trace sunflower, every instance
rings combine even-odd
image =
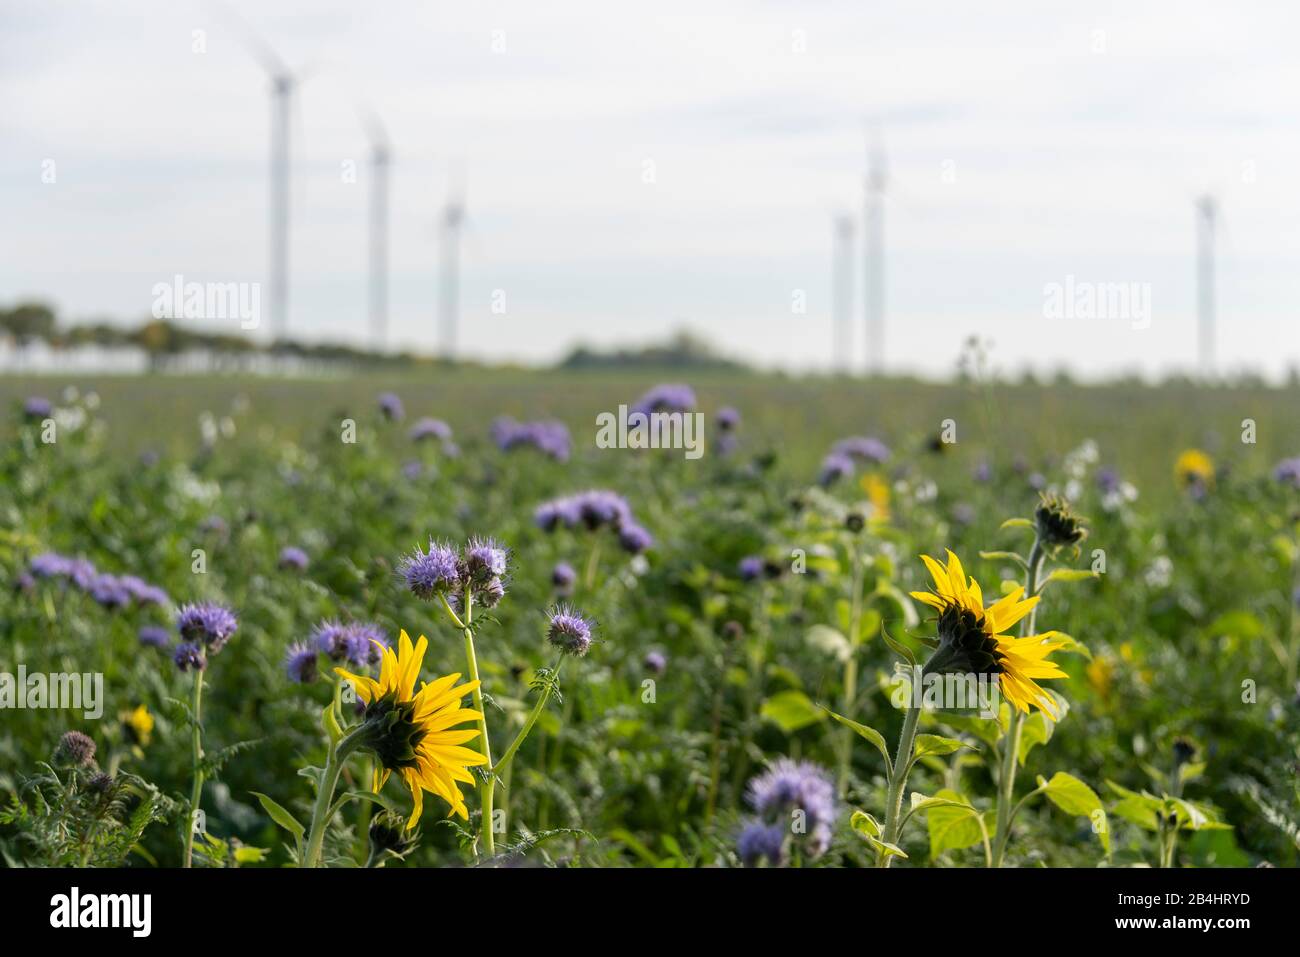
[[[155,725],[155,720],[144,704],[140,704],[133,710],[129,712],[122,712],[119,716],[122,726],[133,743],[143,747],[148,745]]]
[[[1212,460],[1209,455],[1198,449],[1187,449],[1178,456],[1174,467],[1175,475],[1180,485],[1206,487],[1212,485],[1215,477],[1215,468]]]
[[[474,785],[475,780],[466,768],[484,765],[487,759],[482,754],[461,746],[479,735],[479,730],[454,727],[466,721],[483,719],[480,711],[460,707],[462,699],[478,687],[478,681],[455,685],[461,674],[446,675],[422,686],[417,693],[414,688],[429,642],[421,635],[414,646],[405,630],[401,632],[397,652],[379,644],[382,654],[379,680],[335,668],[336,673],[351,682],[366,705],[364,747],[376,754],[383,770],[376,770],[375,791],[380,789],[394,770],[399,774],[411,792],[415,808],[405,827],[413,828],[422,814],[424,790],[447,800],[452,812],[468,820],[468,811],[456,782]]]
[[[927,555],[920,556],[934,579],[934,591],[911,592],[911,596],[937,610],[939,646],[926,668],[928,672],[996,674],[1001,693],[1020,711],[1028,713],[1032,704],[1055,719],[1057,715],[1055,701],[1036,683],[1036,679],[1067,677],[1047,656],[1067,644],[1065,640],[1052,640],[1058,633],[1050,632],[1018,638],[1004,634],[1030,612],[1039,601],[1039,596],[1023,599],[1024,589],[1019,587],[986,608],[980,587],[973,578],[967,578],[958,557],[949,550],[947,567]]]

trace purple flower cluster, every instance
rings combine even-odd
[[[294,546],[287,546],[282,548],[279,554],[278,564],[281,569],[301,572],[306,570],[309,564],[308,554],[301,548]]]
[[[805,828],[793,830],[795,838],[802,842],[805,853],[811,858],[818,858],[829,849],[835,820],[838,813],[834,787],[830,775],[818,765],[805,761],[797,762],[783,756],[770,764],[767,770],[749,781],[747,798],[763,826],[785,829],[789,827],[791,816],[796,810],[803,812]]]
[[[491,429],[492,441],[504,452],[523,446],[532,446],[555,460],[563,462],[568,461],[571,454],[572,440],[568,429],[563,423],[552,420],[540,420],[528,422],[520,422],[508,416],[501,416],[494,420]]]
[[[1274,470],[1274,478],[1279,482],[1291,485],[1296,488],[1300,489],[1300,456],[1285,459],[1278,463]]]
[[[63,579],[84,592],[103,607],[116,610],[133,606],[167,605],[171,600],[164,590],[133,575],[118,576],[99,572],[91,562],[82,558],[71,558],[51,551],[34,556],[29,565],[29,574],[36,579]]]
[[[564,596],[571,594],[577,579],[577,572],[568,562],[559,562],[553,567],[551,578],[552,584],[559,595]]]
[[[53,407],[49,400],[43,397],[37,396],[33,396],[26,399],[23,409],[25,417],[36,419],[43,419],[49,417],[53,411]]]
[[[767,825],[755,821],[747,824],[743,829],[737,839],[737,853],[745,867],[754,867],[765,859],[773,866],[778,866],[783,862],[786,830],[781,824]]]
[[[358,667],[376,664],[381,660],[381,648],[390,646],[389,638],[379,626],[362,622],[341,623],[336,621],[322,621],[313,629],[308,645],[336,662],[346,661]]]
[[[286,654],[284,664],[286,672],[291,681],[302,684],[314,682],[318,674],[318,651],[311,645],[304,642],[298,642],[290,646]]]
[[[890,450],[884,443],[873,437],[855,436],[839,440],[823,460],[821,466],[818,481],[823,487],[828,487],[836,482],[853,474],[856,462],[882,464],[890,458]]]
[[[409,430],[408,435],[410,439],[417,442],[432,439],[446,442],[452,438],[452,428],[445,422],[436,418],[424,417],[416,421]]]
[[[574,610],[565,606],[558,606],[550,614],[547,631],[547,641],[566,655],[580,657],[586,654],[592,642],[592,623]]]
[[[194,646],[201,646],[212,655],[221,651],[237,629],[239,621],[230,609],[212,602],[185,604],[178,612],[176,622],[177,629],[183,641]]]
[[[728,406],[718,409],[715,415],[715,421],[719,430],[723,432],[732,432],[739,426],[741,418],[739,411],[733,407]]]
[[[593,531],[606,527],[612,529],[618,537],[622,547],[631,554],[638,554],[653,547],[654,539],[636,520],[626,499],[617,493],[607,490],[589,490],[548,501],[537,507],[534,513],[535,523],[545,531],[553,531],[562,526],[569,529],[581,527]]]
[[[400,421],[404,416],[404,408],[400,398],[393,392],[384,392],[379,395],[377,401],[381,414],[390,421]]]
[[[464,593],[468,589],[475,600],[487,607],[494,607],[504,596],[508,557],[508,550],[493,538],[471,538],[459,552],[454,548],[431,540],[427,552],[417,547],[412,554],[402,559],[399,569],[409,590],[419,598],[430,600],[444,595],[457,613],[461,610]]]
[[[656,412],[686,412],[693,411],[697,404],[696,395],[690,386],[683,384],[659,384],[646,391],[630,408],[628,412],[648,414]]]
[[[643,662],[643,666],[647,672],[657,676],[663,674],[667,667],[667,658],[663,653],[655,650],[650,650],[644,657]]]

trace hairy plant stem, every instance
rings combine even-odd
[[[193,671],[193,685],[191,701],[191,717],[192,723],[191,750],[193,779],[187,824],[183,863],[184,868],[192,868],[193,847],[196,813],[199,809],[204,779],[201,763],[203,758],[201,727],[201,707],[204,670],[196,667]]]
[[[467,586],[464,592],[465,615],[463,625],[468,672],[472,682],[477,683],[472,695],[474,707],[481,715],[479,722],[481,752],[485,759],[485,768],[491,769],[493,765],[486,717],[480,681],[472,627],[472,594]],[[495,785],[495,772],[488,769],[480,785],[480,830],[486,854],[490,857],[495,856],[495,840],[493,830],[493,812]]]
[[[322,772],[302,863],[303,867],[314,868],[319,866],[325,830],[327,826],[338,780],[346,759],[360,745],[364,731],[364,726],[360,726],[336,742],[331,736],[326,764]]]
[[[903,820],[902,801],[913,752],[920,711],[920,707],[909,707],[905,717],[890,779],[885,825],[882,834],[883,842],[897,846]],[[894,855],[880,851],[877,866],[883,868],[890,867]],[[919,680],[921,668],[914,668],[913,680]]]
[[[1013,706],[1009,708],[1008,728],[1003,738],[999,781],[995,833],[992,855],[992,866],[1000,868],[1003,862],[1013,815],[1014,786],[1022,727],[1022,712]],[[1025,598],[1031,598],[1037,593],[1042,565],[1045,557],[1040,541],[1036,537],[1027,562]],[[1023,638],[1032,634],[1037,610],[1032,608],[1021,624],[1020,633]]]
[[[514,739],[492,768],[492,774],[501,773],[509,768],[511,760],[518,749],[528,736],[539,717],[554,689],[565,657],[561,655],[552,670],[552,676],[545,686],[527,717],[525,723]]]
[[[848,640],[849,644],[849,656],[844,665],[843,682],[843,702],[841,710],[846,717],[852,718],[857,691],[858,664],[857,657],[862,607],[862,584],[863,572],[860,548],[855,538],[851,538],[850,545],[852,554],[851,605]],[[847,791],[854,734],[850,727],[845,726],[840,729],[840,755],[837,782],[837,791],[840,798],[844,798]]]

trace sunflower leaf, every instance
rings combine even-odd
[[[761,715],[779,726],[785,733],[789,734],[808,726],[824,720],[824,716],[816,705],[801,691],[791,689],[780,692],[765,700],[760,709]]]
[[[1038,777],[1039,786],[1050,801],[1067,814],[1088,818],[1108,857],[1111,849],[1108,822],[1105,809],[1099,797],[1086,783],[1065,772],[1056,772],[1050,780]]]
[[[823,710],[839,723],[851,729],[861,737],[873,744],[880,752],[884,760],[887,772],[891,765],[891,760],[886,741],[882,734],[871,727],[861,724],[829,710],[822,706]]]
[[[257,797],[263,808],[276,824],[288,831],[295,837],[297,845],[300,847],[306,833],[305,828],[288,810],[263,793],[252,791],[253,796]]]

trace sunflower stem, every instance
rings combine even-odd
[[[862,604],[861,592],[863,573],[860,547],[855,537],[850,539],[852,555],[852,587],[848,642],[849,646],[849,655],[844,665],[843,682],[843,698],[842,713],[852,718],[856,693],[858,666],[857,657]],[[850,727],[846,726],[840,729],[840,752],[837,787],[838,796],[843,800],[847,791],[854,734]]]
[[[204,671],[200,668],[195,668],[191,702],[192,731],[191,744],[193,779],[187,824],[183,863],[183,868],[191,868],[196,816],[200,804],[204,779],[201,763],[203,759],[201,717],[201,709],[203,678]]]
[[[338,780],[347,757],[360,745],[364,731],[364,726],[359,726],[336,743],[331,739],[326,765],[320,780],[314,810],[302,863],[303,867],[314,868],[319,866],[325,830],[327,825]]]
[[[1014,706],[1009,709],[1008,728],[1003,738],[998,793],[995,835],[992,856],[992,866],[1000,868],[1003,862],[1007,844],[1009,840],[1013,813],[1014,786],[1022,728],[1022,712]],[[1027,562],[1026,598],[1033,598],[1038,590],[1041,571],[1045,556],[1040,540],[1036,537]],[[1020,631],[1022,637],[1033,634],[1036,607],[1022,621]]]
[[[913,752],[920,711],[920,707],[909,707],[906,714],[890,779],[883,840],[887,844],[898,845],[902,822],[902,799]],[[889,868],[894,855],[881,851],[878,860],[878,867]]]

